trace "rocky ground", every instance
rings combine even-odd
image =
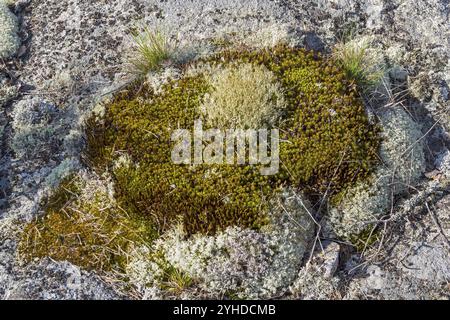
[[[373,37],[375,45],[383,50],[389,68],[393,95],[388,101],[405,105],[415,120],[421,124],[427,159],[426,172],[413,192],[393,202],[390,214],[381,221],[381,240],[357,255],[342,243],[329,241],[324,224],[314,254],[305,264],[293,286],[302,299],[448,299],[450,294],[450,194],[448,184],[450,177],[450,2],[446,0],[415,1],[411,0],[326,0],[312,1],[278,0],[211,0],[207,1],[99,0],[18,0],[10,7],[18,18],[20,45],[12,57],[0,60],[0,125],[1,129],[0,190],[0,298],[7,299],[96,299],[134,298],[124,295],[117,285],[93,273],[84,271],[67,262],[58,262],[46,259],[29,264],[20,263],[16,251],[21,222],[29,220],[39,212],[40,204],[47,194],[67,172],[80,168],[78,156],[82,147],[81,126],[84,116],[103,98],[130,80],[124,58],[130,45],[129,31],[137,22],[166,30],[180,44],[179,60],[212,52],[219,40],[232,38],[245,43],[267,45],[285,41],[311,49],[326,52],[349,30]]]

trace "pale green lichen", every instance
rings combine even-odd
[[[380,152],[380,156],[385,166],[390,169],[391,173],[394,177],[395,189],[396,194],[405,190],[410,186],[414,186],[419,180],[425,170],[425,158],[423,140],[423,136],[420,127],[402,107],[385,109],[380,115],[380,120],[383,130],[382,134],[384,142],[381,145]]]
[[[380,115],[380,122],[383,130],[382,132],[383,140],[380,147],[380,156],[383,163],[368,181],[360,183],[333,198],[333,206],[329,211],[331,225],[338,236],[351,240],[356,239],[358,235],[374,228],[382,216],[388,215],[394,196],[398,195],[418,183],[425,169],[425,157],[423,148],[422,135],[419,125],[408,115],[404,109],[398,107],[384,110]]]
[[[20,40],[18,36],[18,20],[16,16],[9,10],[8,6],[8,2],[1,1],[0,4],[0,31],[1,29],[0,38],[0,59],[8,58],[15,54],[20,44]]]
[[[74,172],[78,169],[79,169],[79,163],[78,159],[72,158],[65,158],[59,165],[55,167],[45,179],[45,185],[51,188],[54,188],[58,186],[59,182]]]
[[[158,289],[157,290],[161,296],[170,297],[178,297],[183,298],[183,292],[194,284],[194,281],[189,275],[170,264],[165,258],[163,252],[155,250],[145,245],[141,245],[133,250],[129,253],[125,270],[125,275],[134,286],[140,292],[145,296],[148,295],[148,288]]]
[[[146,288],[152,286],[158,286],[158,280],[162,278],[164,272],[157,260],[153,252],[149,247],[145,245],[141,245],[134,248],[130,251],[128,261],[125,267],[125,273],[129,279],[130,283],[134,285],[139,292],[145,292]]]
[[[12,122],[12,127],[14,131],[11,146],[17,158],[29,159],[38,157],[41,158],[49,157],[54,149],[58,144],[58,138],[56,134],[62,124],[52,124],[58,113],[58,109],[52,104],[37,98],[31,98],[20,101],[15,105],[11,115],[13,119]]]
[[[163,252],[166,260],[177,269],[185,273],[197,281],[202,289],[216,296],[231,293],[241,298],[269,298],[286,289],[296,276],[304,254],[307,249],[308,241],[312,237],[314,226],[309,204],[301,195],[286,189],[273,204],[271,214],[272,222],[260,231],[230,227],[214,236],[206,236],[198,235],[186,240],[181,227],[176,227],[157,241],[157,248]]]
[[[358,184],[345,192],[338,201],[338,205],[330,208],[329,213],[329,219],[335,233],[340,237],[346,239],[350,239],[356,235],[358,235],[375,224],[383,215],[388,213],[389,204],[391,199],[390,194],[390,174],[385,170],[380,170],[367,181]]]
[[[207,93],[200,108],[208,123],[212,127],[217,126],[221,128],[231,128],[235,126],[241,128],[259,128],[264,125],[272,126],[274,124],[285,107],[285,101],[283,97],[281,85],[277,81],[275,75],[264,66],[245,63],[240,65],[226,68],[217,72],[211,76],[210,83],[213,89],[211,93]]]

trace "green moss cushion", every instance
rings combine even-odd
[[[206,71],[168,81],[157,94],[149,85],[137,83],[118,95],[106,106],[105,115],[101,120],[91,119],[88,124],[88,146],[87,153],[90,164],[100,171],[109,169],[114,176],[117,201],[128,213],[146,217],[152,221],[156,229],[161,232],[168,229],[176,220],[181,219],[187,234],[203,233],[209,235],[233,225],[256,229],[266,223],[267,199],[273,196],[282,185],[298,187],[312,195],[337,192],[358,180],[367,177],[376,161],[379,142],[377,127],[369,123],[355,87],[331,61],[303,50],[281,46],[268,51],[229,51],[196,63],[209,66],[208,70],[228,68],[242,64],[264,65],[276,78],[280,86],[286,105],[279,117],[271,126],[280,130],[281,141],[280,152],[280,171],[277,175],[261,176],[258,166],[244,165],[186,165],[174,164],[170,159],[173,146],[171,135],[176,128],[192,129],[195,120],[204,117],[201,108],[205,95],[211,93],[213,89]],[[115,160],[124,154],[129,155],[132,160],[130,164],[113,169]]]

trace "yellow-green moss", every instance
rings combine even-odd
[[[358,96],[357,89],[352,80],[347,78],[344,72],[335,65],[332,59],[328,59],[312,52],[280,46],[271,50],[252,52],[227,52],[208,60],[214,63],[225,63],[237,60],[263,64],[276,74],[283,85],[288,107],[287,113],[278,125],[282,131],[281,139],[289,142],[281,144],[280,156],[283,169],[280,176],[284,179],[314,193],[321,193],[328,189],[333,193],[339,191],[355,181],[366,177],[376,163],[380,139],[378,127],[370,124],[362,103]]]
[[[380,232],[381,231],[376,228],[372,227],[368,227],[360,233],[358,234],[352,235],[349,239],[350,243],[353,245],[357,252],[361,253],[370,248],[379,241],[380,237]]]
[[[160,232],[166,230],[179,215],[183,215],[186,232],[192,234],[197,232],[211,233],[237,223],[245,227],[256,228],[265,222],[265,217],[259,213],[265,208],[264,195],[270,193],[271,185],[267,182],[272,178],[261,176],[257,167],[245,166],[238,167],[223,165],[193,167],[173,164],[171,160],[171,135],[173,130],[179,128],[192,128],[193,121],[199,117],[197,109],[201,98],[208,88],[202,76],[169,83],[164,89],[162,95],[152,95],[150,88],[144,87],[133,96],[133,88],[118,96],[106,109],[104,124],[90,123],[88,139],[88,158],[100,171],[112,163],[112,159],[119,154],[125,152],[131,156],[134,165],[122,167],[114,170],[117,202],[128,212],[149,218]]]
[[[148,218],[159,231],[165,231],[181,214],[185,230],[189,235],[196,233],[211,234],[232,225],[253,228],[258,228],[266,222],[267,200],[281,185],[287,184],[302,188],[312,194],[325,192],[334,193],[367,176],[376,160],[379,140],[377,127],[370,124],[364,110],[362,103],[357,96],[356,88],[330,60],[303,50],[281,46],[268,51],[242,51],[224,52],[200,62],[220,66],[243,63],[262,64],[275,75],[282,86],[287,105],[285,113],[274,126],[280,128],[283,141],[280,152],[281,169],[279,174],[272,176],[261,176],[257,166],[203,165],[194,166],[173,164],[170,157],[173,146],[170,139],[173,130],[180,128],[192,128],[194,121],[203,116],[199,111],[203,96],[211,90],[206,77],[201,74],[182,78],[165,85],[160,93],[154,93],[150,87],[137,83],[118,95],[106,107],[104,119],[100,122],[91,119],[88,124],[87,158],[89,163],[100,171],[110,169],[114,175],[117,202],[129,213]],[[131,156],[132,164],[113,170],[113,160],[125,153]]]
[[[328,59],[304,50],[281,46],[270,50],[258,51],[227,51],[195,63],[222,68],[245,64],[263,65],[281,86],[284,107],[278,118],[270,124],[279,129],[282,140],[280,150],[280,172],[272,176],[261,176],[258,165],[175,165],[170,158],[173,145],[170,137],[175,129],[192,129],[195,120],[204,117],[201,108],[205,95],[213,90],[207,76],[201,72],[170,81],[155,93],[151,86],[140,82],[133,83],[107,103],[104,114],[90,118],[86,125],[87,148],[84,157],[86,164],[100,175],[106,172],[112,177],[114,185],[114,198],[112,202],[105,190],[88,190],[79,178],[71,177],[64,180],[45,205],[45,214],[27,225],[18,249],[25,259],[48,256],[56,260],[66,260],[89,269],[104,270],[122,270],[126,264],[127,251],[134,246],[141,244],[148,245],[163,232],[181,219],[186,234],[213,234],[230,226],[258,229],[268,222],[267,214],[271,197],[282,187],[288,186],[300,189],[309,196],[322,195],[326,191],[328,196],[339,193],[370,174],[376,162],[379,143],[378,127],[370,124],[352,81]],[[176,292],[191,284],[192,279],[169,268],[163,282]]]
[[[136,217],[132,217],[116,206],[111,203],[104,191],[98,190],[92,190],[93,194],[89,196],[89,201],[81,195],[81,188],[85,187],[78,177],[70,176],[64,180],[56,191],[49,199],[45,209],[45,214],[36,218],[25,227],[19,246],[19,255],[27,261],[37,257],[50,257],[56,260],[66,260],[85,268],[108,271],[112,270],[121,271],[126,263],[126,253],[129,247],[150,241],[155,234],[148,222]]]

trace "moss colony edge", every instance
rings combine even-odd
[[[86,123],[87,146],[85,160],[98,176],[111,176],[114,198],[104,221],[121,220],[126,230],[109,229],[120,241],[109,254],[96,255],[109,262],[97,260],[94,264],[74,258],[81,255],[89,256],[89,250],[96,246],[102,234],[77,232],[78,238],[55,236],[53,220],[60,226],[74,224],[76,212],[80,209],[79,196],[65,197],[74,185],[73,180],[65,181],[55,194],[65,201],[50,201],[45,214],[28,225],[27,240],[22,242],[22,251],[28,256],[49,256],[58,260],[68,260],[85,267],[97,269],[103,264],[122,265],[120,250],[126,251],[128,244],[139,238],[139,242],[149,244],[180,223],[186,236],[214,235],[233,226],[257,231],[271,224],[270,212],[272,200],[288,188],[300,191],[312,200],[326,195],[333,197],[369,177],[378,163],[378,153],[381,139],[379,126],[370,122],[358,93],[358,88],[332,60],[315,53],[296,48],[278,46],[269,50],[252,51],[248,50],[226,51],[184,66],[182,76],[167,81],[157,90],[148,83],[139,81],[115,95],[111,101],[105,104],[104,114],[92,116]],[[173,164],[170,157],[173,144],[170,137],[174,129],[192,128],[196,119],[204,119],[211,127],[226,128],[230,126],[244,128],[257,124],[267,128],[278,128],[280,132],[280,172],[272,176],[261,176],[258,166],[200,165],[196,166]],[[91,204],[83,204],[84,209],[93,217],[105,216],[105,210],[101,211],[101,196],[90,198]],[[32,229],[48,240],[33,245]],[[244,109],[250,104],[248,98],[270,107]],[[215,102],[222,106],[220,114],[210,105]],[[62,245],[71,250],[53,250]],[[238,88],[240,95],[229,95]],[[59,234],[71,233],[60,229]],[[76,250],[83,244],[83,252]],[[235,110],[240,104],[244,110]],[[259,116],[255,110],[262,110]],[[236,114],[241,116],[236,122]],[[64,210],[69,206],[72,211]]]

